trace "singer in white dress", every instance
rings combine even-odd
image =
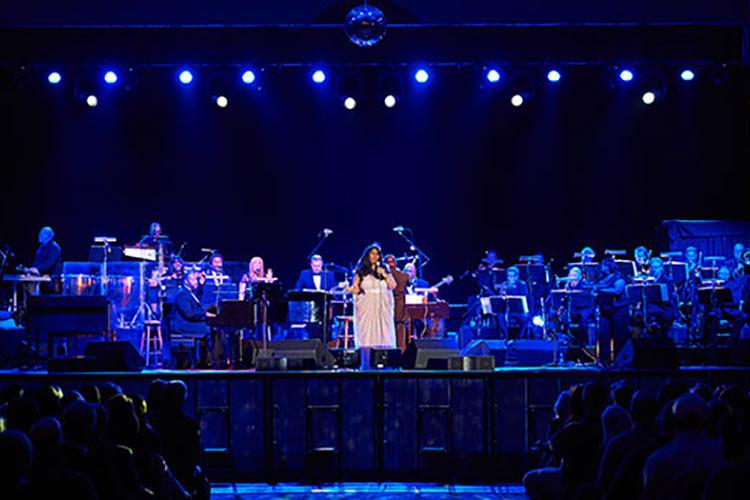
[[[357,268],[352,286],[346,289],[354,295],[354,325],[355,343],[358,348],[378,347],[395,348],[396,342],[394,316],[394,300],[392,291],[396,286],[396,282],[386,266],[382,266],[382,256],[380,247],[375,243],[366,248]]]

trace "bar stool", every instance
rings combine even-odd
[[[161,328],[161,322],[158,320],[144,320],[144,329],[141,337],[140,348],[140,354],[145,357],[145,362],[146,366],[151,366],[151,356],[153,356],[155,365],[161,364],[163,360],[163,340]]]
[[[343,349],[349,349],[354,347],[353,331],[351,334],[350,331],[350,324],[353,325],[353,316],[336,316],[338,321],[343,324],[343,336],[341,335],[337,336],[336,344],[336,348],[341,348],[341,342],[343,337]]]

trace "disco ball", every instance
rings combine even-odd
[[[347,15],[345,21],[345,31],[350,41],[355,44],[361,47],[369,47],[374,45],[380,41],[384,37],[386,30],[386,20],[382,11],[375,7],[367,5],[361,5],[352,9]]]

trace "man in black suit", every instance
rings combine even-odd
[[[311,257],[310,264],[310,269],[303,270],[300,274],[295,287],[298,290],[316,290],[329,291],[337,287],[333,271],[323,271],[324,263],[323,259],[320,255],[316,254]]]
[[[204,362],[208,360],[207,348],[209,339],[209,328],[206,319],[215,315],[208,313],[202,305],[196,293],[198,289],[200,272],[196,270],[191,270],[186,273],[182,284],[175,297],[170,327],[170,334],[197,340],[202,354],[200,357]],[[200,356],[195,353],[196,358]]]
[[[396,287],[393,291],[394,301],[394,317],[397,345],[402,351],[406,351],[407,343],[406,321],[408,320],[405,299],[406,288],[409,284],[410,278],[408,274],[398,269],[396,263],[395,255],[389,254],[385,256],[384,260],[396,282]]]

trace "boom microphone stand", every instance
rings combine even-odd
[[[429,256],[417,246],[411,238],[404,233],[408,232],[411,233],[413,238],[413,232],[408,228],[401,226],[393,227],[393,231],[403,238],[409,245],[410,251],[417,252],[418,258],[418,263],[417,265],[418,275],[421,280],[423,273],[423,267],[427,265],[430,260]]]

